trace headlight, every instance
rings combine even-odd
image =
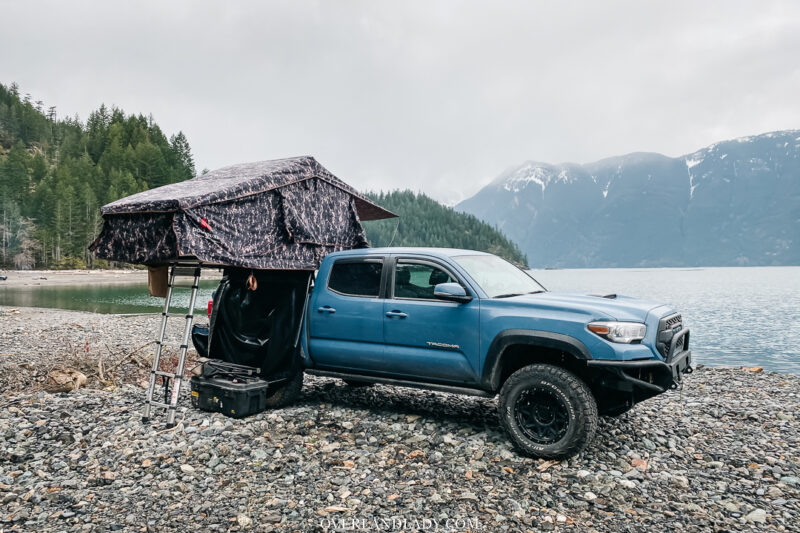
[[[587,328],[598,335],[610,341],[618,343],[630,343],[642,340],[645,336],[646,332],[646,328],[645,324],[630,322],[620,322],[602,321],[588,324]]]

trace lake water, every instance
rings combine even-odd
[[[549,290],[601,294],[615,293],[668,303],[681,313],[684,321],[692,330],[691,346],[695,361],[717,366],[759,365],[769,370],[800,374],[800,267],[732,267],[727,268],[659,269],[586,269],[533,271],[533,275]]]
[[[145,313],[160,312],[164,304],[164,298],[150,297],[146,283],[134,283],[132,284],[105,284],[37,287],[3,288],[0,284],[0,305],[34,307],[54,308],[115,314]],[[219,284],[219,280],[213,281],[200,281],[200,289],[197,299],[197,309],[205,309],[212,292]],[[189,307],[190,288],[176,288],[172,298],[175,308],[185,310]],[[186,279],[183,284],[191,286],[191,279]]]
[[[585,269],[532,271],[533,275],[549,290],[597,294],[615,293],[668,303],[682,313],[685,323],[692,328],[692,349],[696,361],[709,365],[746,366],[760,365],[769,370],[800,374],[800,267],[657,269]],[[146,284],[3,289],[0,284],[0,305],[59,308],[106,313],[138,313],[160,311],[164,299],[148,297]],[[201,291],[198,297],[198,309],[203,309],[218,281],[201,282]],[[176,291],[176,302],[185,309],[188,305],[189,291],[185,289]]]

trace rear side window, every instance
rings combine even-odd
[[[383,262],[379,261],[336,261],[332,268],[328,284],[329,289],[345,295],[367,297],[378,297],[380,292],[381,277]]]

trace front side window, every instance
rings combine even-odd
[[[454,261],[459,264],[490,298],[501,298],[541,292],[545,292],[544,288],[534,279],[522,270],[508,262],[494,255],[467,255],[453,257]]]
[[[343,295],[366,297],[378,297],[380,292],[381,274],[383,265],[382,261],[337,261],[333,265],[329,279],[328,288]]]
[[[441,269],[429,264],[423,263],[416,263],[408,261],[398,261],[395,272],[394,289],[394,297],[399,298],[428,299],[434,299],[434,289],[437,284],[444,283],[455,282],[448,273]]]

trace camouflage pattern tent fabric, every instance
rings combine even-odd
[[[258,269],[316,269],[324,256],[334,251],[368,246],[361,222],[397,216],[374,204],[328,171],[312,157],[293,158],[235,165],[216,170],[186,181],[153,189],[118,200],[101,208],[104,224],[99,237],[89,246],[98,258],[140,264],[157,265],[176,260],[198,260],[202,263]]]

